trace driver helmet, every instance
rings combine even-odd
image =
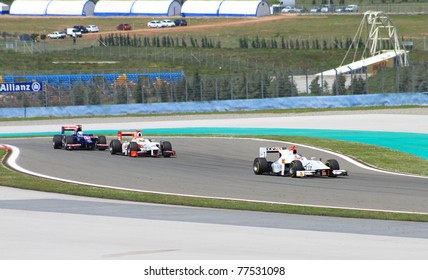
[[[136,139],[140,141],[144,140],[144,139],[141,132],[138,132],[136,136]]]
[[[77,134],[78,137],[82,137],[83,136],[83,132],[82,131],[78,131]]]
[[[302,157],[302,155],[300,154],[298,154],[296,149],[294,149],[293,152],[294,157],[297,159],[303,158]]]

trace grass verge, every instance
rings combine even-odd
[[[0,185],[32,190],[98,198],[151,203],[226,209],[294,214],[373,219],[428,222],[428,215],[422,214],[386,212],[344,209],[321,207],[311,207],[286,204],[264,203],[234,200],[202,198],[173,195],[158,194],[146,192],[119,190],[67,183],[36,177],[11,170],[2,165],[0,167]],[[361,149],[360,144],[349,143],[342,141],[335,141],[323,139],[313,139],[302,137],[278,137],[272,136],[263,138],[275,140],[295,142],[321,147],[343,153],[356,158],[353,154],[355,151],[359,155],[358,159],[380,167],[384,169],[388,169],[400,172],[413,173],[410,171],[401,169],[402,165],[396,166],[392,163],[402,161],[404,156],[407,158],[406,162],[410,161],[413,163],[404,166],[418,166],[419,170],[423,169],[427,170],[428,161],[409,155],[407,155],[386,149],[374,147],[371,151],[366,154],[361,154]],[[0,150],[0,156],[3,160],[8,156],[6,151]],[[377,155],[383,153],[382,159],[378,162],[378,156],[369,155],[372,154]],[[424,165],[426,168],[419,168]]]

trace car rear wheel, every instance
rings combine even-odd
[[[107,141],[105,136],[98,136],[98,140],[97,144],[107,144]],[[105,146],[100,146],[102,147],[98,147],[98,151],[99,150],[103,151],[107,149],[107,147]]]
[[[332,170],[338,170],[340,169],[339,164],[336,159],[330,159],[326,161],[325,165],[329,167],[330,169],[327,173],[329,177],[335,177],[338,175],[333,174]]]
[[[292,177],[296,177],[297,173],[297,171],[301,171],[304,170],[303,166],[301,161],[295,160],[290,163],[289,175]]]
[[[60,135],[54,135],[53,138],[53,148],[56,149],[61,149],[62,147],[62,136]]]
[[[117,153],[121,153],[122,152],[121,148],[122,150],[122,145],[120,141],[116,139],[115,139],[111,141],[109,147],[110,153],[113,155]]]
[[[166,157],[170,157],[171,155],[171,153],[164,153],[164,151],[172,151],[172,146],[170,142],[168,141],[163,141],[161,144],[161,148],[163,156]]]
[[[260,175],[266,172],[267,172],[268,168],[268,163],[266,159],[267,158],[263,158],[259,157],[254,160],[253,166],[253,170],[256,175]]]

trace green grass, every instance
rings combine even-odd
[[[428,222],[428,215],[420,214],[357,210],[341,209],[322,207],[311,207],[270,203],[261,203],[222,199],[216,199],[157,194],[146,192],[127,191],[73,184],[35,177],[7,169],[2,165],[0,169],[0,185],[33,190],[108,199],[165,204],[240,210],[310,215],[372,219],[395,220],[424,222]],[[345,154],[367,163],[381,168],[400,172],[427,175],[428,161],[410,155],[372,146],[330,140],[300,137],[279,137],[271,136],[263,138],[275,140],[289,141],[321,147]],[[404,160],[409,164],[402,165],[395,164]],[[4,157],[6,152],[0,149],[0,157]],[[409,166],[417,166],[419,169],[405,168]],[[384,155],[379,159],[378,154]]]
[[[315,16],[311,15],[291,16],[284,16],[255,24],[251,24],[252,18],[241,18],[237,17],[227,18],[188,18],[189,27],[212,25],[208,35],[206,30],[180,28],[164,30],[158,34],[185,35],[217,37],[221,39],[258,36],[268,38],[283,37],[302,38],[312,38],[353,37],[357,30],[363,18],[362,14],[345,15],[329,15]],[[47,34],[53,31],[76,25],[85,25],[94,24],[99,26],[101,32],[114,33],[119,32],[115,29],[117,24],[126,22],[131,24],[134,30],[149,30],[147,23],[153,17],[67,17],[63,18],[51,17],[24,17],[2,16],[2,24],[0,28],[0,32],[6,32],[10,34]],[[397,15],[390,15],[390,19],[397,28],[398,33],[406,38],[423,38],[426,34],[425,23],[428,15]],[[247,22],[246,24],[221,27],[217,24],[226,22]],[[53,43],[58,40],[45,40]]]

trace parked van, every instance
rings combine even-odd
[[[77,29],[75,28],[68,28],[64,29],[65,34],[70,37],[82,37],[82,33]]]

